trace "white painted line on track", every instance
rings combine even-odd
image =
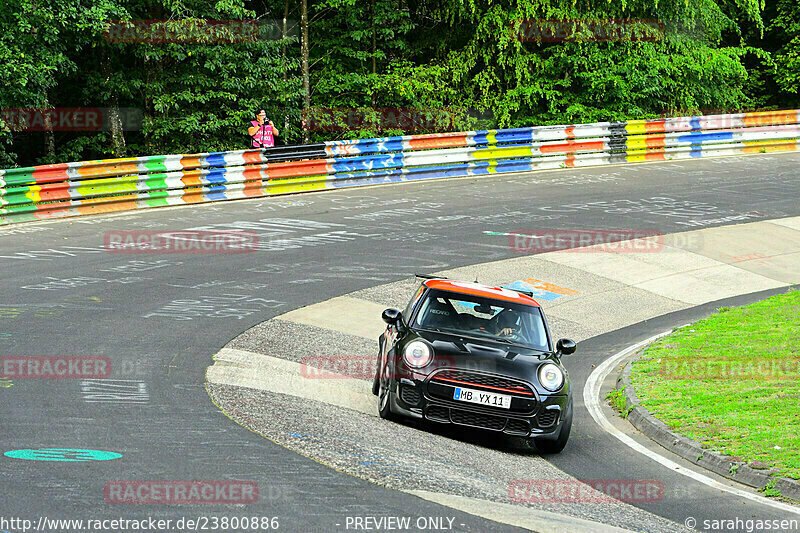
[[[443,493],[439,493],[421,490],[405,490],[405,492],[429,501],[497,522],[523,528],[532,531],[554,533],[625,533],[633,531],[564,514],[536,509],[529,507]]]
[[[603,382],[617,364],[632,352],[643,346],[671,333],[672,330],[654,336],[626,348],[606,360],[595,369],[588,378],[583,391],[583,398],[587,409],[594,420],[602,429],[619,440],[627,446],[675,472],[711,487],[768,506],[795,514],[800,515],[800,508],[764,497],[756,494],[721,483],[703,474],[685,467],[658,453],[647,448],[619,430],[610,422],[601,409],[600,392]]]

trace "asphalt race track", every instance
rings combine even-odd
[[[212,403],[203,383],[212,355],[246,329],[294,309],[362,289],[408,278],[415,272],[431,272],[513,257],[506,232],[545,228],[624,228],[657,230],[666,233],[800,215],[800,154],[776,154],[672,163],[668,162],[436,181],[204,205],[0,228],[0,354],[7,356],[108,356],[113,374],[102,382],[19,379],[0,383],[0,451],[49,448],[103,450],[122,455],[113,460],[68,462],[24,460],[0,455],[1,518],[47,519],[172,518],[171,531],[195,530],[173,526],[178,519],[232,516],[278,517],[281,531],[345,531],[348,518],[370,516],[450,517],[457,531],[516,531],[520,530],[359,479],[303,457],[233,423]],[[662,478],[685,489],[684,496],[646,507],[648,512],[672,521],[678,531],[687,516],[782,518],[790,514],[738,500],[713,496],[710,489],[683,477],[666,478],[650,460],[624,450],[578,409],[571,441],[563,453],[547,460],[575,478]],[[244,229],[259,234],[260,250],[247,254],[115,254],[104,250],[104,233],[113,230],[177,231],[191,228]],[[257,504],[131,505],[106,503],[105,484],[120,480],[251,480],[260,487]],[[634,342],[713,311],[714,304],[683,311],[580,342],[578,356],[567,363],[578,392],[596,363]],[[0,530],[21,531],[21,527],[0,523]]]

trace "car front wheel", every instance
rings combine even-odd
[[[542,454],[556,454],[561,452],[565,447],[570,436],[573,414],[573,404],[570,397],[569,405],[565,414],[559,434],[558,438],[554,440],[541,439],[533,439],[532,443],[537,451]]]
[[[381,354],[382,350],[379,345],[379,352],[377,357],[376,372],[373,380],[372,389],[372,393],[377,396],[379,395],[380,386],[380,382],[381,358]]]
[[[391,410],[390,400],[390,379],[386,375],[388,363],[380,359],[376,379],[378,386],[378,411],[381,418],[389,420],[393,419],[393,414]]]
[[[379,385],[378,402],[378,411],[381,418],[388,420],[393,420],[394,416],[391,410],[390,403],[390,392],[388,383],[384,384],[382,380]]]

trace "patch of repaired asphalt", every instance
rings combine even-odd
[[[372,340],[327,329],[276,318],[261,323],[246,331],[227,344],[225,348],[232,348],[254,352],[300,363],[305,362],[310,357],[355,357],[374,356],[377,361],[378,339]]]
[[[554,342],[561,338],[569,338],[576,342],[591,338],[603,332],[600,328],[592,328],[555,315],[549,314],[545,311],[546,320],[551,333],[551,337]]]
[[[416,290],[423,280],[411,277],[395,282],[353,292],[347,295],[348,297],[359,298],[372,302],[384,305],[388,308],[395,308],[402,311],[406,306]]]
[[[235,421],[288,448],[339,470],[390,488],[404,490],[423,490],[476,498],[510,504],[509,485],[515,480],[572,479],[514,439],[496,434],[417,423],[401,424],[315,401],[254,389],[209,383],[208,390],[215,402]],[[623,503],[578,503],[562,504],[531,502],[518,504],[639,531],[655,532],[683,530],[677,524]]]

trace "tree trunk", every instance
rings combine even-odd
[[[56,158],[55,149],[55,139],[51,121],[50,113],[45,113],[44,122],[45,131],[44,134],[44,138],[45,150],[48,162],[54,163]]]
[[[302,123],[303,133],[303,143],[309,143],[308,121],[307,116],[310,111],[310,90],[309,67],[309,26],[307,6],[307,0],[301,0],[301,23],[302,41],[301,45],[302,65],[303,89],[304,106]]]
[[[51,107],[49,99],[49,95],[45,91],[45,109],[43,110],[44,120],[44,146],[47,159],[49,163],[54,163],[56,158],[55,149],[55,139],[53,129],[51,113],[49,111]]]
[[[110,103],[110,107],[107,110],[109,118],[109,124],[111,131],[112,149],[114,157],[126,157],[126,144],[122,122],[120,116],[118,98],[113,96]]]
[[[43,95],[44,99],[43,109],[41,111],[43,115],[44,137],[44,146],[45,154],[49,163],[55,163],[55,140],[51,114],[49,111],[51,108],[48,90],[44,89]],[[34,0],[33,4],[34,12],[38,9],[38,2]],[[38,33],[38,25],[31,28],[33,34]]]
[[[286,51],[287,28],[289,8],[289,0],[285,0],[284,11],[282,23],[282,47],[283,75],[284,87],[282,92],[285,94],[287,83],[287,73],[288,69]],[[283,131],[287,133],[289,126],[289,114],[284,114],[284,127]],[[285,95],[284,97],[284,106],[286,106]]]
[[[376,39],[375,16],[374,12],[375,4],[375,0],[371,0],[370,7],[371,28],[372,34],[372,75],[376,74],[377,70],[376,63]]]
[[[376,40],[375,17],[374,12],[375,4],[375,0],[371,0],[370,5],[370,13],[372,36],[372,68],[373,80],[377,72],[376,55]],[[371,88],[371,106],[374,110],[376,103],[374,88]]]
[[[119,111],[119,102],[115,91],[112,89],[111,96],[107,101],[108,108],[105,109],[108,116],[108,123],[111,133],[111,150],[114,157],[126,157],[126,143],[122,124]],[[112,76],[112,69],[110,56],[107,50],[103,56],[103,74],[107,84]]]

